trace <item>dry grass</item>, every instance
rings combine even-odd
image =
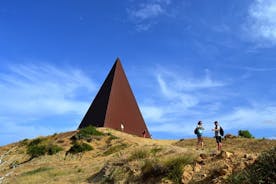
[[[168,140],[155,140],[143,138],[123,133],[123,132],[112,130],[105,128],[99,128],[98,130],[106,134],[98,139],[92,139],[92,141],[87,143],[93,147],[93,150],[83,153],[65,156],[66,151],[68,151],[72,145],[70,138],[78,132],[75,131],[57,134],[46,137],[56,144],[64,150],[54,155],[47,155],[36,158],[28,162],[29,157],[26,153],[26,146],[20,142],[0,147],[0,155],[5,155],[2,159],[3,162],[0,165],[0,176],[10,175],[4,178],[3,183],[25,184],[38,183],[88,183],[88,178],[100,171],[106,163],[113,162],[117,160],[128,160],[136,150],[146,150],[147,154],[141,156],[143,159],[136,161],[130,161],[130,164],[138,164],[140,168],[146,163],[146,160],[151,161],[157,158],[161,162],[177,155],[188,154],[192,155],[196,157],[201,153],[211,153],[216,151],[216,144],[215,139],[207,138],[203,139],[206,146],[204,150],[195,150],[197,139],[192,139],[180,141]],[[223,149],[230,152],[253,153],[260,153],[276,145],[276,141],[236,138],[223,141]],[[9,168],[10,163],[17,161],[21,164],[13,169]],[[205,170],[212,165],[207,163]],[[143,169],[150,169],[150,164],[148,166]],[[111,138],[111,135],[116,137]]]

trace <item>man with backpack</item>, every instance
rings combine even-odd
[[[224,134],[224,132],[221,126],[219,126],[218,121],[215,121],[214,124],[215,124],[215,128],[213,129],[211,129],[215,132],[215,136],[217,144],[218,151],[221,151],[222,147],[222,137]]]
[[[203,132],[204,129],[202,125],[202,121],[199,121],[197,126],[194,131],[194,132],[197,136],[198,141],[197,144],[197,150],[199,147],[200,144],[201,146],[202,151],[204,149],[203,147],[204,145],[202,136]]]

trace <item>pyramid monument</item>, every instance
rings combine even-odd
[[[90,125],[97,127],[106,127],[121,131],[142,137],[150,138],[151,137],[143,118],[141,113],[124,71],[121,62],[119,58],[117,58],[113,66],[101,87],[80,124],[78,129],[86,127]]]

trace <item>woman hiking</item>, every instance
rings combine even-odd
[[[202,125],[202,121],[199,121],[197,126],[195,130],[195,134],[196,132],[198,142],[197,143],[197,148],[196,148],[198,151],[199,147],[200,145],[202,150],[204,149],[204,147],[203,149],[204,145],[202,136],[203,132],[204,129]]]

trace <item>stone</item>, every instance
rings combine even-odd
[[[194,172],[193,173],[193,168],[192,166],[188,164],[189,165],[184,166],[183,171],[182,178],[182,182],[183,184],[187,184],[192,180]]]
[[[202,159],[207,159],[208,157],[208,155],[203,153],[201,153],[200,156]]]
[[[227,175],[228,174],[228,170],[226,169],[220,169],[218,172],[220,176]]]
[[[220,158],[227,159],[225,158],[229,158],[233,156],[233,153],[225,151],[221,151],[220,155],[219,153]]]
[[[205,165],[205,161],[200,157],[199,156],[196,160],[197,163],[203,165]]]
[[[195,171],[193,172],[199,172],[201,169],[201,165],[197,163],[196,163],[193,170]]]

